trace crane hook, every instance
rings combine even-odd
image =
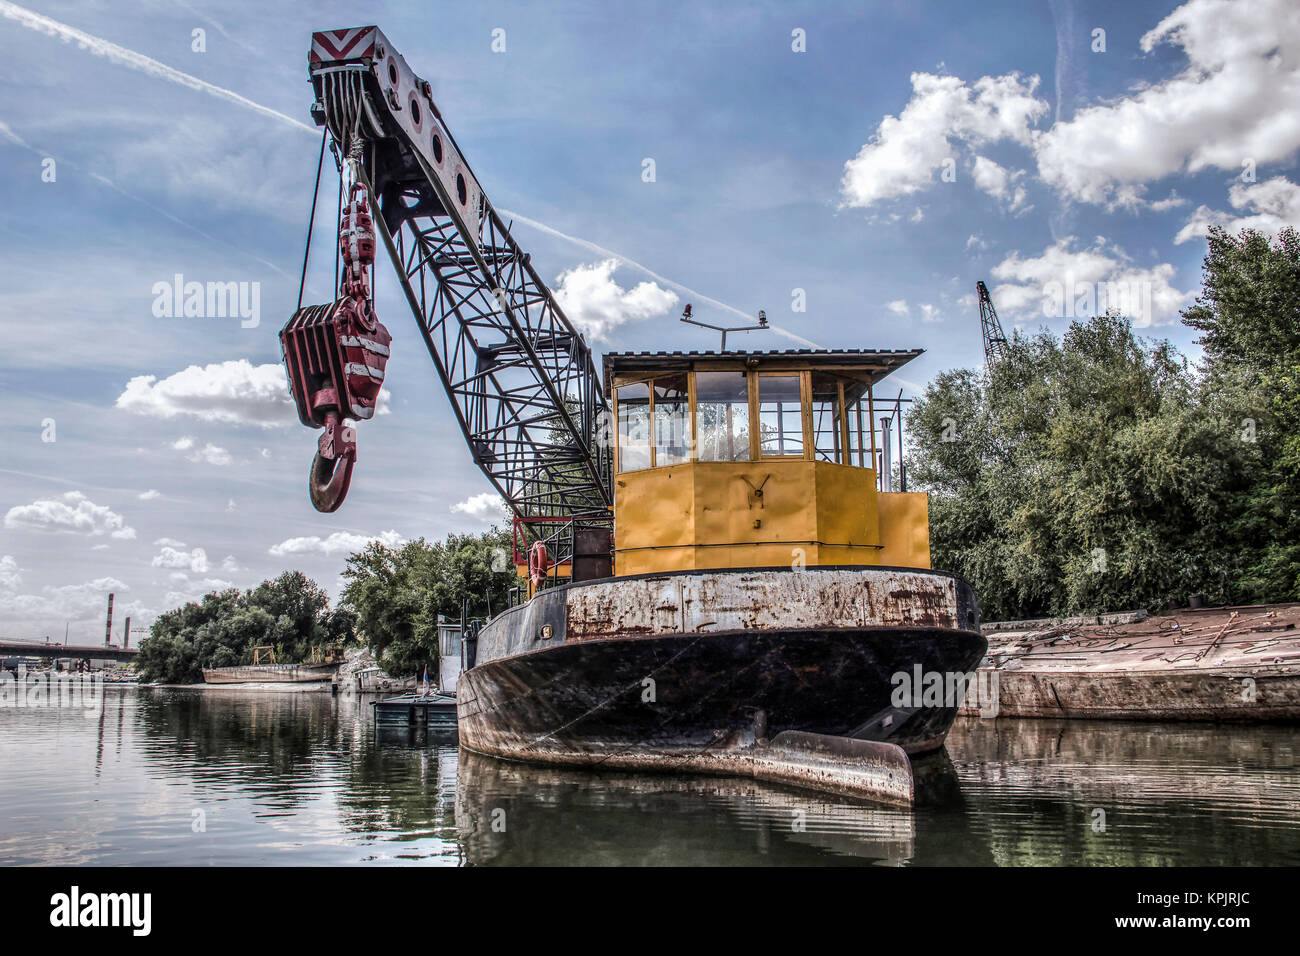
[[[339,508],[347,493],[357,453],[355,428],[344,422],[343,415],[353,422],[371,419],[377,410],[392,338],[374,312],[370,271],[376,255],[371,196],[363,182],[354,181],[348,190],[347,204],[339,222],[338,245],[342,269],[339,297],[331,303],[299,308],[280,332],[283,359],[301,423],[324,430],[309,472],[309,497],[316,510],[330,514]]]
[[[339,508],[347,494],[356,456],[355,429],[342,423],[336,410],[330,408],[325,415],[324,431],[319,440],[318,449],[313,458],[309,475],[309,495],[313,505],[320,512],[331,513]]]
[[[309,493],[312,504],[319,512],[330,513],[336,511],[346,497],[354,464],[353,459],[325,459],[317,452],[312,461],[309,479]]]

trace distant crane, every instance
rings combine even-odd
[[[986,359],[986,365],[990,367],[1007,353],[1007,340],[1003,331],[987,287],[980,279],[977,283],[977,291],[981,322],[983,343]]]

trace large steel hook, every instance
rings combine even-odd
[[[330,514],[339,508],[347,493],[357,453],[355,428],[344,424],[343,415],[352,422],[371,419],[377,409],[392,338],[374,313],[370,272],[376,252],[371,197],[359,174],[359,149],[355,143],[347,164],[354,177],[338,227],[338,247],[342,272],[338,299],[331,303],[298,309],[280,333],[282,354],[300,421],[310,427],[325,428],[309,472],[309,497],[316,510]]]
[[[312,504],[319,512],[330,513],[336,511],[346,497],[355,461],[347,458],[337,459],[326,459],[318,451],[312,461],[309,478],[309,493]]]
[[[355,428],[343,424],[336,410],[332,408],[325,413],[324,431],[319,440],[318,449],[313,459],[309,476],[309,495],[314,507],[321,512],[330,513],[338,509],[347,494],[356,456]]]

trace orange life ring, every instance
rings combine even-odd
[[[540,588],[546,577],[549,564],[547,549],[543,541],[536,541],[529,552],[529,568],[530,580],[534,590]]]

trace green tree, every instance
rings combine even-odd
[[[479,535],[450,534],[444,541],[430,543],[421,538],[393,549],[374,541],[347,559],[340,605],[356,613],[358,637],[365,641],[391,674],[402,675],[414,674],[436,659],[438,614],[459,621],[463,601],[469,599],[471,616],[483,616],[500,611],[507,605],[509,589],[516,583],[508,558],[510,543],[508,532],[496,528]],[[493,567],[503,554],[507,556],[506,567],[494,571]]]
[[[1250,600],[1283,601],[1300,599],[1300,234],[1288,226],[1273,240],[1250,228],[1235,236],[1219,228],[1211,228],[1203,270],[1203,289],[1193,305],[1182,312],[1185,323],[1203,334],[1199,340],[1205,351],[1204,403],[1238,430],[1240,441],[1257,446],[1246,508],[1225,531],[1231,536],[1247,563],[1241,583],[1242,596]]]
[[[1127,319],[1111,314],[1072,324],[1061,340],[1045,332],[1031,337],[1015,336],[1006,354],[986,377],[968,369],[942,373],[912,409],[909,475],[930,493],[933,566],[961,573],[975,585],[985,620],[1166,605],[1201,590],[1213,600],[1234,598],[1240,562],[1220,528],[1239,517],[1244,477],[1257,452],[1239,440],[1232,423],[1201,408],[1194,374],[1168,342],[1147,343],[1135,337]]]
[[[161,614],[152,625],[149,636],[141,644],[136,663],[143,680],[173,683],[201,683],[203,668],[253,664],[253,646],[274,645],[279,662],[303,662],[314,647],[350,638],[355,630],[355,613],[342,609],[331,612],[324,592],[301,572],[289,571],[248,591],[232,589],[206,594],[201,600]]]

